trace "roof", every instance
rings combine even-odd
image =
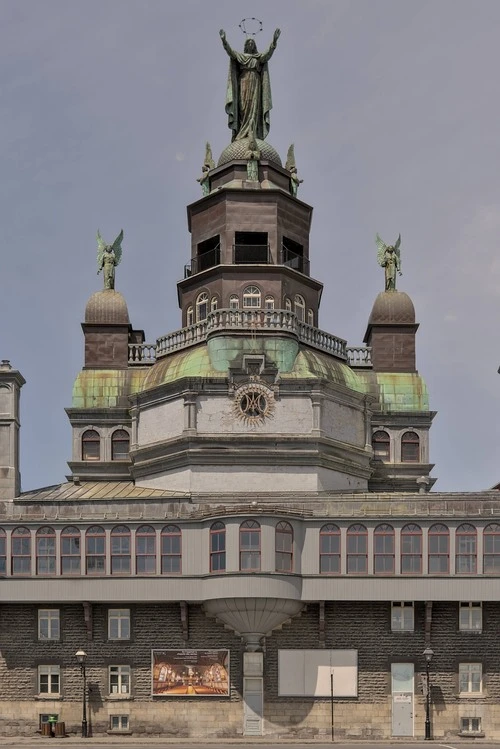
[[[73,501],[121,499],[171,499],[177,496],[186,497],[186,493],[136,486],[133,481],[96,481],[76,483],[67,482],[38,489],[22,493],[15,501],[31,502],[46,501]]]

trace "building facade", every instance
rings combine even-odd
[[[417,321],[409,295],[388,286],[375,298],[362,347],[349,347],[344,339],[319,327],[322,282],[309,275],[311,207],[297,197],[298,180],[292,148],[285,167],[275,149],[251,130],[232,140],[215,165],[207,156],[202,198],[187,207],[191,250],[178,291],[182,327],[150,343],[130,322],[126,301],[110,280],[87,301],[84,318],[84,365],[75,382],[68,414],[73,433],[67,482],[29,492],[19,490],[19,397],[25,379],[4,359],[0,368],[0,732],[31,735],[53,718],[69,733],[79,732],[84,718],[88,732],[201,737],[261,736],[362,738],[483,736],[500,739],[500,658],[495,641],[500,618],[500,505],[498,492],[435,494],[428,437],[434,415],[416,361]],[[242,81],[247,61],[258,53],[236,56]]]

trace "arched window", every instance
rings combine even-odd
[[[217,310],[218,306],[218,300],[217,296],[213,296],[210,301],[210,307],[211,311],[213,311]]]
[[[31,575],[31,533],[26,527],[19,527],[13,530],[11,538],[11,565],[12,575]]]
[[[308,309],[307,312],[307,321],[308,325],[313,326],[314,326],[314,313],[312,309]]]
[[[447,526],[443,524],[435,524],[429,528],[428,537],[428,546],[429,550],[428,559],[428,570],[429,574],[449,573],[449,530]]]
[[[0,528],[0,575],[6,575],[6,531],[2,528]]]
[[[390,438],[388,433],[379,429],[372,434],[372,446],[375,460],[390,461]]]
[[[281,521],[277,523],[275,531],[275,553],[276,571],[283,572],[292,572],[293,568],[293,529],[289,522]]]
[[[456,529],[455,544],[455,568],[456,574],[475,574],[477,570],[477,534],[475,526],[466,523],[461,525]]]
[[[274,310],[275,308],[275,301],[274,296],[268,294],[265,298],[265,309],[270,310]]]
[[[224,523],[218,520],[217,522],[213,523],[210,529],[210,572],[221,572],[226,570],[226,529]]]
[[[82,461],[100,461],[100,434],[95,430],[86,430],[83,434],[81,439],[82,449]]]
[[[363,524],[353,524],[347,530],[347,573],[354,574],[367,574],[367,547],[368,537],[367,530]]]
[[[111,574],[130,574],[131,568],[131,538],[130,529],[124,525],[114,526],[111,532]]]
[[[162,529],[161,536],[161,570],[162,574],[181,574],[181,531],[179,527],[175,525],[167,525]]]
[[[254,520],[248,520],[241,523],[239,532],[240,550],[240,571],[260,571],[261,565],[261,533],[260,524]]]
[[[189,305],[186,311],[186,326],[192,326],[194,321],[194,315],[193,306]]]
[[[239,309],[239,299],[238,295],[234,294],[232,294],[229,299],[229,308],[235,310]]]
[[[292,303],[290,298],[289,297],[285,297],[284,301],[285,303],[285,310],[287,311],[291,311],[292,309]]]
[[[381,524],[376,527],[374,531],[374,574],[394,574],[395,568],[394,562],[395,558],[395,538],[394,529],[391,525],[385,524]]]
[[[70,526],[63,529],[61,533],[61,574],[75,574],[79,575],[81,570],[81,534],[79,528]]]
[[[483,574],[500,574],[500,524],[496,523],[492,523],[485,527],[483,533]]]
[[[422,574],[422,531],[419,525],[415,524],[406,524],[401,531],[401,574]]]
[[[156,532],[153,526],[147,525],[143,525],[138,528],[135,535],[136,557],[136,571],[138,575],[150,575],[156,573]]]
[[[203,292],[198,295],[196,302],[196,322],[204,321],[207,317],[208,311],[208,302],[209,298],[207,292]]]
[[[38,529],[36,535],[36,574],[43,575],[52,575],[56,573],[56,535],[53,528],[44,526]]]
[[[294,298],[294,311],[297,316],[298,320],[304,322],[305,320],[305,303],[304,299],[300,294],[296,294]]]
[[[243,294],[243,308],[261,308],[261,293],[260,289],[256,286],[249,286],[244,289]]]
[[[129,459],[130,437],[129,433],[126,430],[120,429],[114,431],[111,438],[111,445],[112,461],[123,461]]]
[[[90,526],[86,532],[86,574],[91,575],[105,575],[105,569],[106,553],[105,550],[106,543],[105,536],[105,532],[103,528],[99,526]]]
[[[401,462],[420,462],[420,443],[418,434],[414,432],[405,432],[401,438]]]
[[[341,539],[340,530],[338,526],[334,524],[325,524],[320,530],[320,544],[319,567],[321,574],[340,574],[341,552]]]

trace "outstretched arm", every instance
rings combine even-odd
[[[222,28],[219,33],[220,35],[223,46],[228,55],[233,59],[236,59],[236,54],[227,41],[225,32]]]
[[[272,42],[267,50],[260,55],[260,61],[262,64],[266,62],[270,59],[274,52],[276,48],[278,39],[281,33],[279,28],[277,28],[274,33]]]

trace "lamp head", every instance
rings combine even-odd
[[[87,654],[86,653],[83,649],[79,649],[75,654],[75,657],[77,661],[80,665],[84,664],[87,658]]]
[[[434,654],[434,652],[430,646],[427,646],[424,651],[423,654],[425,658],[427,663],[430,663]]]

